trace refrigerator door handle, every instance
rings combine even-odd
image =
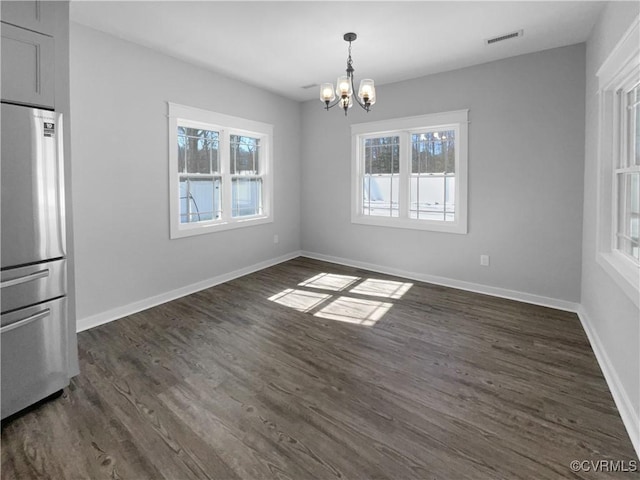
[[[43,310],[23,319],[6,326],[0,328],[0,335],[10,331],[28,324],[45,317],[49,316],[50,312],[50,308],[46,308],[48,309]]]
[[[24,276],[9,280],[3,281],[0,284],[0,288],[5,288],[25,283],[49,276],[49,268],[41,270]]]

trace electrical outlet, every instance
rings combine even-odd
[[[274,244],[278,244],[279,242],[279,237],[276,233],[273,238],[273,242]]]
[[[483,266],[489,266],[490,262],[490,258],[489,255],[481,255],[480,258],[480,265]]]

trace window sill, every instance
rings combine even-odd
[[[443,222],[423,220],[415,220],[404,218],[396,218],[374,217],[358,215],[352,215],[351,222],[355,224],[395,228],[411,229],[416,230],[431,231],[444,233],[467,234],[467,228],[466,223],[458,222]]]
[[[599,253],[597,257],[597,262],[613,279],[616,283],[623,291],[634,303],[638,307],[640,307],[640,269],[632,264],[620,254],[616,252],[608,252],[604,253]]]
[[[197,223],[176,225],[172,225],[171,234],[171,239],[181,238],[198,235],[207,234],[224,231],[255,226],[273,222],[273,216],[257,216],[248,218],[229,221],[216,223],[199,224]]]

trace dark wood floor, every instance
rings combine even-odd
[[[402,279],[303,258],[299,258],[79,334],[80,374],[61,397],[5,425],[2,432],[2,478],[104,479],[261,479],[361,478],[478,479],[639,478],[635,473],[571,473],[571,460],[630,460],[637,459],[583,330],[574,314]]]

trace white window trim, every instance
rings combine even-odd
[[[596,73],[598,80],[599,123],[598,128],[598,176],[596,226],[597,230],[596,245],[596,261],[611,277],[636,306],[640,306],[640,267],[616,249],[617,215],[617,186],[614,181],[617,164],[616,160],[621,146],[617,141],[620,115],[620,103],[616,97],[616,91],[638,74],[640,47],[637,40],[640,36],[640,16],[638,16]]]
[[[351,219],[352,223],[376,226],[412,229],[461,234],[467,234],[468,157],[468,110],[453,111],[357,124],[351,125],[352,145],[352,172]],[[387,134],[400,135],[400,151],[410,151],[410,135],[416,131],[434,130],[440,128],[455,129],[458,143],[455,160],[456,193],[455,204],[455,221],[450,222],[421,219],[412,219],[408,217],[408,208],[401,210],[399,217],[385,217],[362,215],[362,184],[363,166],[360,153],[362,138]],[[410,173],[409,156],[400,154],[400,192],[406,195],[404,204],[408,204],[410,192],[408,185]]]
[[[170,238],[174,239],[274,222],[273,209],[273,125],[168,102],[169,136],[169,148]],[[178,124],[207,128],[211,128],[226,136],[235,134],[255,136],[259,135],[261,141],[262,183],[263,201],[263,214],[235,219],[230,217],[231,207],[231,195],[224,193],[221,199],[222,210],[228,213],[226,218],[204,222],[190,223],[179,223],[180,212],[177,137]],[[227,142],[221,140],[219,158],[223,188],[223,192],[231,192],[231,175],[225,162],[229,159]]]

